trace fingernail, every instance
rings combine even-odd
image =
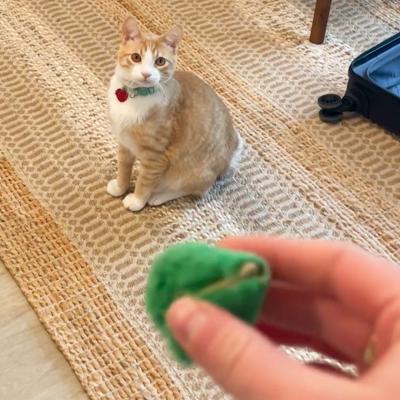
[[[193,299],[187,297],[178,300],[172,304],[166,315],[167,322],[176,339],[182,344],[189,344],[200,330],[206,325],[208,319],[206,314],[202,309],[199,303]]]

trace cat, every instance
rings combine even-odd
[[[223,176],[238,163],[243,145],[243,141],[234,128],[230,113],[222,101],[210,87],[193,73],[180,71],[175,71],[177,59],[177,49],[182,37],[182,29],[176,26],[163,35],[142,32],[133,17],[128,17],[122,27],[122,41],[117,54],[117,64],[109,86],[108,97],[112,131],[118,141],[117,160],[117,177],[108,183],[106,192],[115,197],[120,197],[127,193],[130,183],[132,168],[136,159],[140,161],[138,177],[135,186],[134,192],[126,195],[123,200],[123,206],[132,211],[140,211],[147,205],[156,206],[187,195],[201,196],[211,188],[218,178]]]

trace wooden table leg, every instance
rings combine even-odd
[[[311,32],[310,39],[311,43],[319,44],[323,43],[325,36],[328,21],[331,5],[331,0],[316,0],[316,4]]]

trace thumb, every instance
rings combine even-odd
[[[167,322],[175,338],[194,361],[199,364],[226,390],[239,399],[251,400],[256,399],[269,399],[302,400],[324,399],[329,400],[349,398],[356,392],[356,385],[349,380],[318,371],[290,359],[268,340],[254,329],[235,318],[223,310],[207,303],[188,298],[183,298],[176,301],[167,312]],[[335,388],[336,396],[331,388]]]

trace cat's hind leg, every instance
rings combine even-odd
[[[148,202],[148,205],[153,206],[158,206],[170,201],[186,196],[188,194],[181,191],[175,191],[171,189],[163,192],[156,193],[152,195]]]
[[[151,196],[147,203],[150,206],[158,206],[173,200],[190,195],[200,197],[210,189],[216,180],[216,174],[212,171],[202,171],[200,174],[196,171],[185,176],[183,178],[181,172],[169,171],[170,175],[165,177],[164,181]],[[198,179],[194,178],[197,174]]]

